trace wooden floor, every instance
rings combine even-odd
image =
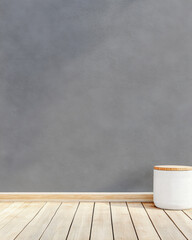
[[[153,203],[130,203],[122,202],[120,203],[114,202],[49,202],[0,202],[0,239],[3,240],[25,240],[29,239],[34,240],[40,239],[45,240],[104,240],[135,240],[133,239],[150,240],[163,239],[169,240],[192,239],[192,210],[179,211],[161,210],[154,207]]]

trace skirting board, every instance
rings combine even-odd
[[[11,201],[66,201],[98,201],[96,202],[101,201],[125,202],[152,202],[153,200],[153,196],[152,192],[98,192],[0,192],[0,202]]]

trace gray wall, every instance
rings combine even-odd
[[[154,164],[192,164],[192,2],[176,0],[63,0],[0,0],[0,191],[152,191],[152,170]]]

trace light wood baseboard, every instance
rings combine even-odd
[[[0,194],[0,201],[33,201],[69,201],[97,201],[123,202],[152,202],[153,200],[153,196],[152,192],[109,192],[56,192],[3,192],[1,193]]]

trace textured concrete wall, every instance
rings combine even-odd
[[[176,0],[66,0],[0,0],[0,191],[152,191],[152,170],[154,164],[192,164],[192,2]]]

